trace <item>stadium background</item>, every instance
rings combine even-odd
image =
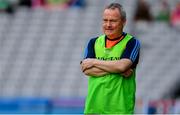
[[[171,27],[165,22],[154,21],[149,23],[145,22],[142,22],[134,24],[132,20],[136,6],[137,0],[91,0],[81,1],[77,4],[65,5],[49,7],[40,6],[37,4],[29,5],[25,6],[17,6],[18,0],[9,0],[15,5],[14,9],[10,9],[7,14],[1,10],[0,15],[0,113],[67,113],[83,113],[84,102],[87,91],[87,78],[81,73],[79,63],[82,60],[84,47],[87,43],[87,40],[101,34],[101,17],[104,6],[111,2],[119,2],[124,6],[127,13],[128,20],[125,29],[126,32],[133,32],[141,40],[141,56],[137,70],[137,90],[136,97],[137,97],[135,113],[142,113],[146,114],[151,113],[180,113],[180,102],[179,97],[180,83],[180,37],[179,39],[180,31],[175,28]],[[154,16],[157,13],[161,1],[153,0],[148,0],[151,7],[151,11]],[[170,6],[172,10],[178,1],[178,0],[167,0]]]

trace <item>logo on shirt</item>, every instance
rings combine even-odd
[[[120,60],[120,57],[106,57],[108,58],[102,57],[97,57],[97,59],[102,60]]]

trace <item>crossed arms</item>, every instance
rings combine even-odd
[[[118,73],[124,75],[126,77],[130,76],[132,73],[132,69],[129,68],[133,65],[131,64],[133,64],[131,60],[129,59],[124,59],[126,58],[122,59],[113,61],[105,61],[92,58],[88,58],[84,60],[83,60],[81,64],[81,69],[84,74],[90,76],[94,76],[99,77],[105,75],[109,73]]]

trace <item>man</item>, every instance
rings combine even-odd
[[[88,94],[86,100],[85,108],[84,113],[87,114],[129,114],[133,113],[134,109],[135,101],[135,91],[136,87],[135,80],[135,76],[136,66],[138,62],[139,56],[140,44],[138,40],[129,34],[122,31],[126,22],[126,14],[123,9],[121,5],[117,3],[113,3],[106,7],[103,13],[103,22],[102,26],[104,34],[96,38],[91,39],[88,44],[85,54],[85,59],[81,63],[81,68],[84,74],[88,76]]]

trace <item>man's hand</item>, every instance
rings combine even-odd
[[[107,74],[109,73],[101,69],[94,66],[94,61],[97,59],[88,58],[80,62],[81,65],[81,69],[85,75],[89,76],[102,77],[102,76]]]
[[[123,73],[122,74],[123,76],[128,77],[133,73],[133,69],[129,69]]]
[[[92,68],[94,65],[93,66],[95,59],[90,58],[86,58],[88,59],[83,60],[81,64],[81,68],[83,72],[88,69]]]

